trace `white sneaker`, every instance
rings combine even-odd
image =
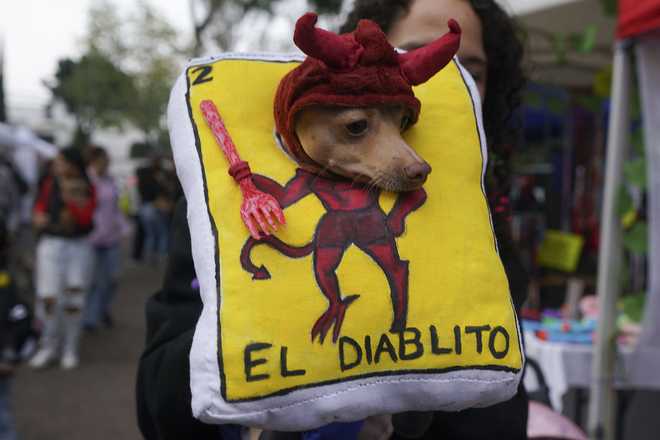
[[[41,347],[34,355],[29,362],[29,366],[35,369],[41,369],[46,367],[54,361],[56,354],[54,348],[50,347]]]
[[[68,370],[77,368],[79,364],[79,359],[77,355],[71,352],[67,352],[63,354],[63,355],[60,361],[60,367],[65,370]]]

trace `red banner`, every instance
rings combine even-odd
[[[619,16],[617,30],[617,38],[622,39],[631,37],[660,28],[660,0],[619,0]]]

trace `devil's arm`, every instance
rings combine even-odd
[[[388,215],[387,222],[391,232],[397,237],[403,234],[405,227],[405,220],[408,215],[420,207],[425,203],[427,196],[426,191],[422,188],[410,192],[400,193],[394,206]]]
[[[242,161],[215,105],[211,100],[205,100],[200,103],[200,108],[207,123],[230,165],[229,173],[238,184],[243,195],[243,199],[240,209],[240,215],[245,225],[254,239],[260,239],[262,233],[267,236],[277,229],[277,222],[285,225],[285,219],[281,208],[273,196],[258,190],[253,183],[251,170],[247,162]]]
[[[280,185],[279,183],[267,177],[257,174],[253,174],[252,179],[257,189],[268,193],[275,197],[283,209],[293,204],[312,192],[309,186],[309,175],[298,168],[294,177],[288,181],[285,186]]]

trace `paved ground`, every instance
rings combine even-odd
[[[145,324],[143,312],[145,300],[160,285],[161,271],[145,266],[137,266],[127,262],[115,307],[116,327],[110,330],[102,329],[93,334],[84,334],[82,344],[81,365],[77,370],[64,372],[56,366],[44,371],[33,371],[26,367],[20,368],[14,384],[14,407],[21,440],[132,440],[141,438],[136,423],[134,389],[137,362],[143,346]]]

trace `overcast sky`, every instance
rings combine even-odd
[[[54,74],[58,59],[67,56],[78,56],[81,51],[81,39],[85,31],[87,11],[93,0],[0,0],[0,45],[4,39],[5,67],[5,88],[10,108],[24,107],[37,108],[44,104],[49,98],[49,92],[42,84],[42,80],[47,79]],[[191,22],[187,0],[169,0],[165,1],[149,0],[181,32],[190,33]],[[136,4],[136,0],[112,0],[123,12],[131,10]]]

